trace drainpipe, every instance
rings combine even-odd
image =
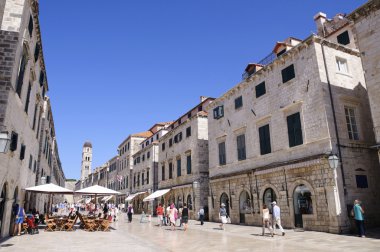
[[[337,141],[338,152],[340,160],[340,166],[342,175],[342,179],[344,191],[344,195],[346,195],[347,194],[346,189],[346,185],[344,171],[342,154],[341,153],[341,149],[339,133],[337,125],[336,115],[334,103],[332,93],[331,85],[329,77],[328,71],[325,54],[324,45],[324,41],[322,41],[321,46],[324,64],[325,72],[326,72],[326,76],[329,92],[330,100],[332,108],[334,125]]]

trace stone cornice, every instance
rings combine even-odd
[[[352,21],[357,22],[362,19],[366,17],[372,13],[380,9],[380,0],[372,0],[370,1],[369,1],[365,4],[361,6],[348,15],[347,18]]]

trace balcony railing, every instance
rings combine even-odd
[[[276,58],[277,57],[275,53],[271,52],[273,53],[271,53],[257,63],[260,65],[261,65],[265,66],[272,63]],[[242,78],[243,80],[248,78],[253,74],[255,73],[253,72],[245,72],[242,74]]]

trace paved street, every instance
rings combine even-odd
[[[228,224],[225,231],[220,230],[217,223],[206,222],[204,226],[199,225],[199,222],[190,221],[189,230],[185,233],[182,228],[172,232],[169,227],[159,227],[155,226],[156,219],[154,217],[151,223],[139,223],[139,216],[135,216],[131,225],[122,218],[113,224],[111,232],[87,232],[78,229],[74,232],[44,232],[42,229],[39,235],[23,235],[19,237],[13,237],[1,242],[0,251],[116,251],[201,251],[316,251],[379,251],[380,245],[379,233],[369,233],[368,238],[359,238],[354,236],[338,235],[316,232],[296,232],[288,229],[284,237],[278,235],[273,238],[269,236],[261,237],[261,228]]]

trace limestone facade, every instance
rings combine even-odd
[[[81,180],[83,181],[91,174],[92,170],[91,171],[92,159],[92,144],[89,142],[85,142],[82,149],[82,153],[81,172]]]
[[[170,131],[158,140],[159,145],[158,164],[158,189],[172,189],[157,201],[167,206],[173,202],[178,207],[183,205],[183,203],[187,203],[189,210],[190,218],[195,218],[200,207],[204,207],[207,214],[208,208],[208,134],[207,114],[204,109],[215,99],[211,98],[201,97],[201,102],[196,106],[180,117],[171,125]]]
[[[353,29],[354,39],[361,53],[360,55],[362,60],[363,68],[368,89],[368,95],[371,109],[373,124],[376,140],[376,148],[379,149],[380,141],[380,55],[378,45],[379,40],[380,42],[380,0],[373,0],[368,2],[350,14],[348,15],[348,19],[353,22]],[[380,151],[379,154],[379,159],[380,157]]]
[[[45,198],[25,193],[24,188],[41,183],[41,175],[49,176],[55,182],[64,184],[64,176],[59,158],[52,116],[47,129],[50,135],[48,159],[44,157],[43,149],[40,144],[45,141],[45,127],[42,126],[46,109],[50,108],[49,99],[46,95],[48,88],[38,15],[38,0],[5,0],[0,2],[0,128],[0,132],[6,132],[11,139],[10,149],[5,153],[0,153],[0,185],[1,189],[0,212],[0,236],[5,238],[13,227],[13,217],[11,213],[12,206],[17,203],[24,206],[26,210],[35,207],[43,213],[46,202]]]
[[[261,225],[261,211],[263,203],[269,205],[275,199],[282,210],[282,221],[285,227],[302,227],[309,230],[327,231],[336,233],[348,231],[350,224],[348,214],[354,198],[360,197],[367,204],[371,204],[379,188],[375,181],[379,179],[379,168],[370,146],[374,144],[371,119],[366,87],[359,51],[353,47],[345,46],[313,35],[293,45],[285,41],[286,48],[277,43],[273,53],[277,55],[271,64],[259,65],[258,70],[212,103],[208,108],[208,114],[213,115],[209,120],[210,195],[209,202],[211,217],[215,222],[218,218],[219,207],[222,202],[226,204],[233,223]],[[339,155],[340,165],[336,170],[329,168],[327,158],[330,153]],[[368,209],[367,217],[371,223],[378,223],[379,219],[373,210]]]

